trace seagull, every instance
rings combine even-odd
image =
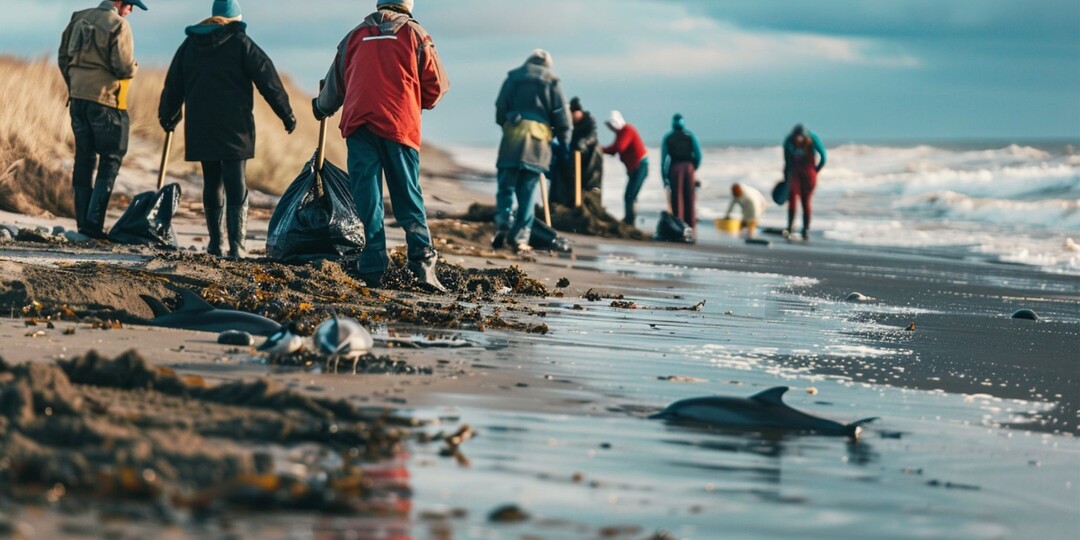
[[[299,331],[296,323],[291,323],[272,335],[261,345],[256,349],[260,352],[266,353],[273,359],[291,355],[299,351],[303,348],[303,340],[299,335]]]
[[[341,358],[353,359],[353,368],[355,373],[358,360],[372,349],[374,345],[373,336],[358,322],[349,318],[341,319],[335,313],[331,319],[321,324],[315,332],[314,339],[317,350],[328,357],[327,366],[329,371],[330,360],[334,362],[336,373],[338,364]]]

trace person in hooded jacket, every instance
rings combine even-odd
[[[286,132],[293,133],[297,123],[287,94],[278,73],[269,57],[247,34],[239,3],[235,0],[214,0],[212,8],[212,17],[186,29],[187,37],[175,55],[167,75],[159,106],[159,121],[166,132],[173,132],[181,120],[185,120],[186,160],[201,162],[204,175],[203,202],[209,237],[208,253],[222,257],[223,217],[227,228],[228,257],[235,259],[246,255],[245,246],[248,200],[245,172],[247,160],[254,158],[256,137],[253,109],[254,104],[253,85],[283,122]]]
[[[573,124],[573,130],[570,145],[571,152],[580,152],[582,167],[582,186],[583,196],[595,197],[599,202],[601,198],[603,178],[603,155],[597,132],[598,124],[590,112],[583,110],[579,97],[575,97],[571,101],[570,107]],[[570,161],[570,179],[574,179],[573,161]]]
[[[604,153],[610,155],[617,155],[624,164],[628,174],[628,181],[624,197],[625,211],[623,222],[634,226],[636,216],[635,207],[638,196],[648,176],[648,160],[646,147],[637,129],[632,125],[626,122],[622,114],[617,110],[612,112],[610,117],[606,124],[616,135],[615,141],[609,146],[602,149]]]
[[[812,214],[812,196],[816,187],[818,174],[827,163],[827,154],[823,144],[817,135],[805,128],[802,124],[797,124],[783,143],[785,162],[785,178],[789,186],[789,202],[788,225],[784,235],[789,238],[795,235],[794,224],[800,201],[803,208],[803,226],[801,235],[804,240],[808,240]]]
[[[435,108],[450,88],[450,83],[436,49],[433,39],[413,17],[414,0],[377,0],[375,13],[369,15],[341,41],[319,97],[312,102],[316,120],[322,120],[342,109],[340,127],[348,149],[348,167],[357,214],[365,226],[367,242],[356,267],[361,278],[369,287],[380,287],[389,262],[384,221],[383,176],[397,222],[404,229],[407,246],[408,267],[423,288],[435,292],[446,292],[436,273],[438,256],[431,237],[420,181],[420,152],[422,133],[422,111]]]
[[[693,228],[696,228],[696,170],[701,166],[702,152],[698,139],[690,130],[686,129],[684,118],[680,113],[673,117],[671,132],[665,136],[661,146],[662,164],[662,177],[667,190],[672,214]]]
[[[549,171],[553,156],[552,140],[558,140],[556,148],[565,158],[569,153],[567,146],[570,136],[570,119],[558,78],[552,70],[552,56],[546,51],[537,48],[526,60],[522,66],[509,72],[496,101],[496,123],[504,130],[497,161],[498,181],[496,223],[497,231],[492,243],[494,249],[501,249],[509,239],[516,252],[529,252],[529,243],[535,216],[535,192],[541,176]],[[517,202],[517,211],[511,220],[515,198]]]

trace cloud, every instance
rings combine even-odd
[[[663,75],[669,77],[698,77],[709,74],[739,72],[760,72],[780,69],[793,70],[816,70],[826,65],[906,69],[920,67],[921,62],[913,56],[886,44],[870,39],[772,31],[752,31],[707,18],[684,16],[661,22],[622,38],[622,47],[607,52],[579,54],[568,62],[572,69],[626,77]]]

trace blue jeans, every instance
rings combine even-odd
[[[495,220],[498,230],[509,230],[509,238],[517,245],[529,243],[535,216],[535,193],[537,185],[540,180],[540,173],[518,168],[506,168],[498,170],[498,189],[496,197],[497,209]],[[511,223],[511,214],[513,209],[515,196],[517,200],[517,210]]]
[[[365,226],[367,244],[360,257],[358,267],[360,274],[381,273],[388,269],[389,259],[386,247],[382,182],[384,172],[395,218],[405,231],[409,261],[423,260],[435,254],[429,229],[419,179],[420,163],[418,150],[372,134],[367,128],[362,127],[347,138],[348,166],[354,201],[358,216]]]
[[[625,209],[624,221],[629,224],[633,224],[636,216],[634,208],[638,197],[648,176],[649,164],[648,158],[644,158],[635,171],[629,173],[628,181],[624,197]]]

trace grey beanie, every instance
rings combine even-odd
[[[414,6],[414,0],[378,0],[377,5],[377,9],[385,6],[399,6],[412,13]]]

